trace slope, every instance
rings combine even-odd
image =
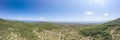
[[[89,36],[93,38],[90,39],[97,40],[119,40],[120,38],[120,33],[119,35],[120,31],[120,18],[117,19],[112,21],[99,25],[91,27],[82,28],[80,29],[80,33],[85,36]]]
[[[39,39],[37,35],[35,35],[35,32],[39,33],[40,32],[44,30],[50,30],[59,29],[59,27],[55,27],[57,26],[51,23],[44,23],[40,24],[30,23],[21,22],[17,21],[5,20],[0,18],[0,40],[38,40]],[[52,24],[52,25],[51,26],[51,24]],[[49,27],[48,28],[48,26],[49,26]]]

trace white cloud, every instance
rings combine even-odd
[[[88,15],[93,15],[93,12],[91,11],[86,11],[85,14]]]
[[[40,17],[40,20],[45,20],[45,18],[44,17]]]
[[[93,4],[98,4],[103,6],[107,5],[105,3],[105,0],[90,0],[90,3]]]
[[[108,13],[104,13],[104,16],[109,16],[111,14]]]

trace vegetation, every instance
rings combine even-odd
[[[114,20],[106,23],[97,25],[95,24],[86,24],[88,25],[84,24],[73,24],[59,23],[43,22],[33,23],[35,22],[31,23],[23,22],[15,21],[0,19],[0,40],[119,40],[120,38],[120,18],[115,20]]]
[[[97,25],[93,27],[88,27],[80,29],[80,33],[85,36],[90,36],[94,39],[92,40],[119,40],[120,36],[116,36],[119,35],[120,35],[119,32],[120,34],[120,29],[119,31],[120,25],[119,26],[120,22],[120,19],[117,19],[112,21],[99,25]],[[116,34],[116,32],[117,32],[117,33]],[[116,37],[116,38],[115,39],[115,37]]]

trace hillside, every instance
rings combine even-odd
[[[33,32],[38,32],[38,33],[42,31],[43,30],[48,30],[59,29],[59,27],[54,27],[56,26],[49,23],[46,23],[41,25],[37,25],[33,23],[29,23],[14,21],[10,21],[2,19],[0,19],[0,40],[38,40],[37,36],[39,35],[37,35]],[[45,27],[44,28],[44,26],[45,26]],[[48,27],[49,26],[51,27]]]
[[[0,40],[119,40],[120,38],[120,24],[119,26],[120,22],[120,18],[115,20],[114,20],[106,23],[97,25],[95,24],[90,25],[78,24],[68,24],[60,23],[44,22],[39,22],[35,23],[37,22],[30,23],[15,21],[0,19]]]
[[[113,20],[111,21],[103,24],[91,27],[82,28],[81,27],[80,32],[82,35],[92,37],[92,39],[97,40],[119,40],[120,38],[120,18],[119,18],[115,20]]]
[[[27,23],[23,22],[15,21],[8,20],[0,19],[0,40],[55,40],[62,39],[60,40],[64,39],[68,40],[76,38],[77,39],[78,39],[77,36],[79,36],[76,30],[74,30],[80,26],[78,25],[79,26],[75,25],[71,25],[65,24],[66,25],[62,24],[59,24],[47,22],[33,23]],[[83,24],[82,26],[84,26]],[[77,27],[74,27],[75,26]]]

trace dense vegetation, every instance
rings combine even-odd
[[[119,35],[120,31],[120,18],[115,20],[114,20],[103,24],[91,27],[81,28],[80,31],[82,34],[82,35],[87,36],[89,36],[93,38],[93,40],[119,40],[120,38],[120,33]]]
[[[0,19],[0,40],[119,40],[120,38],[120,18],[115,20],[114,20],[106,23],[97,25],[95,24],[89,24],[91,25],[87,24],[88,25],[84,24],[75,24],[59,23],[43,22],[39,22],[35,23],[34,22],[32,23],[23,22],[15,21]]]

